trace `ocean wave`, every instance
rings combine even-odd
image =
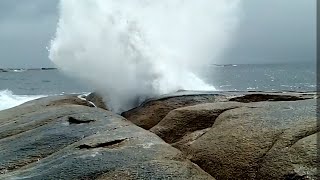
[[[43,97],[45,97],[45,95],[17,95],[13,94],[13,92],[9,90],[0,90],[0,111],[3,110],[11,108],[19,105],[29,101]]]

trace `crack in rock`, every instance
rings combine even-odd
[[[108,142],[103,143],[99,143],[92,145],[84,144],[77,147],[77,148],[82,149],[88,149],[103,148],[112,148],[118,145],[119,145],[126,140],[128,139],[126,137],[125,139],[121,139]]]
[[[80,120],[73,117],[68,117],[68,122],[71,124],[80,124],[93,122],[96,120]]]

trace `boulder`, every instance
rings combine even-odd
[[[156,134],[168,143],[184,152],[186,156],[203,169],[217,179],[300,179],[317,178],[317,166],[316,135],[319,131],[316,122],[316,114],[315,109],[317,96],[313,93],[265,93],[258,92],[254,93],[225,95],[224,101],[227,99],[230,102],[218,102],[193,105],[175,109],[171,111],[156,125],[149,130]]]
[[[143,128],[148,130],[159,123],[169,112],[175,109],[183,107],[206,103],[211,103],[231,101],[248,103],[252,102],[273,101],[288,101],[301,100],[313,98],[316,95],[313,93],[300,93],[294,92],[282,93],[271,92],[269,93],[263,92],[216,92],[182,91],[178,92],[161,96],[157,98],[151,99],[142,104],[138,107],[122,113],[121,115],[135,124]]]
[[[204,94],[197,93],[193,94],[182,94],[185,92],[181,92],[181,94],[164,96],[156,99],[152,99],[144,103],[138,107],[128,111],[122,113],[121,115],[135,124],[143,128],[148,130],[157,124],[171,111],[175,109],[187,106],[190,106],[203,103],[216,102],[218,98],[223,98],[223,95],[213,94],[212,93]]]
[[[316,121],[316,99],[311,100],[270,102],[251,103],[245,106],[228,110],[219,115],[212,127],[199,137],[192,142],[187,144],[179,143],[177,147],[186,153],[192,161],[214,177],[218,179],[316,179],[319,175],[316,170],[318,165],[317,156],[316,134],[320,131]]]
[[[0,179],[30,179],[34,180],[41,179],[214,179],[214,178],[190,161],[178,150],[166,143],[154,134],[136,126],[122,117],[111,112],[98,108],[92,108],[90,104],[74,96],[61,96],[57,97],[51,97],[35,100],[11,109],[0,111]]]
[[[311,118],[309,119],[305,119],[301,122],[297,124],[293,127],[286,130],[277,138],[273,145],[263,158],[260,164],[258,178],[263,179],[273,179],[277,177],[283,177],[283,179],[320,179],[319,168],[320,167],[319,160],[319,153],[318,144],[319,142],[317,138],[320,134],[320,127],[318,126],[315,118]]]
[[[225,111],[232,109],[238,108],[242,105],[241,103],[231,102],[219,102],[217,103],[207,103],[184,107],[173,110],[168,113],[157,125],[150,129],[150,131],[156,134],[168,143],[173,143],[177,142],[185,136],[191,136],[189,134],[193,133],[193,137],[195,131],[203,130],[211,127],[214,123],[216,118]],[[184,138],[186,141],[186,137]]]
[[[108,108],[104,101],[102,96],[98,93],[96,92],[92,92],[94,93],[91,93],[87,96],[84,98],[88,101],[92,102],[95,106],[103,109],[108,110]]]

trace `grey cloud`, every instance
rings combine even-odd
[[[54,14],[56,14],[57,0],[2,0],[0,3],[1,10],[0,13],[0,20],[8,20],[13,19],[22,21],[25,20],[32,20],[42,18],[44,18],[49,15],[50,16]]]
[[[243,1],[243,14],[241,20],[240,26],[231,44],[224,57],[223,61],[227,63],[270,63],[283,62],[306,61],[315,61],[316,57],[316,0],[256,0],[250,1]]]
[[[48,53],[46,47],[53,36],[55,31],[57,20],[57,5],[58,1],[54,0],[47,1],[41,0],[2,0],[0,3],[0,40],[1,38],[0,47],[0,67],[43,67],[52,66],[47,57]]]
[[[243,13],[238,30],[221,60],[221,63],[267,63],[293,61],[315,61],[316,53],[316,0],[243,0]],[[0,0],[0,67],[28,67],[53,66],[48,59],[48,54],[45,48],[54,34],[58,18],[57,5],[59,0]]]

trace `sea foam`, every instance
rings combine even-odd
[[[0,90],[0,111],[3,110],[11,108],[22,104],[28,101],[29,101],[43,97],[45,97],[46,96],[38,95],[17,95],[13,94],[13,92],[9,90]]]
[[[49,58],[55,63],[58,68],[67,74],[81,79],[88,84],[96,88],[104,97],[109,107],[118,112],[132,108],[148,97],[174,92],[178,90],[215,90],[214,86],[203,81],[201,71],[203,67],[213,63],[217,63],[230,38],[233,33],[238,22],[239,0],[113,0],[61,0],[59,7],[60,17],[55,36],[49,47]]]

